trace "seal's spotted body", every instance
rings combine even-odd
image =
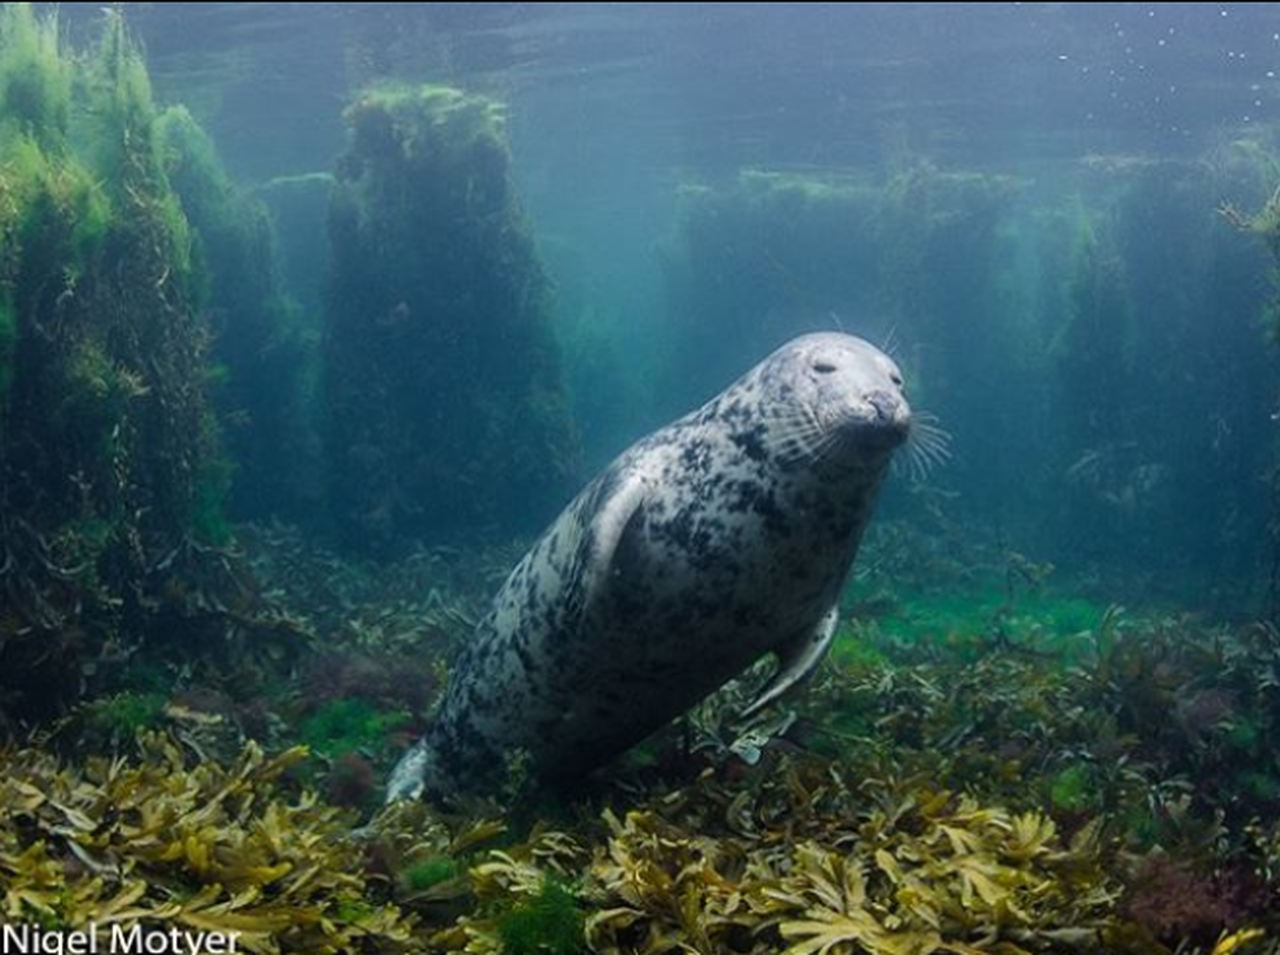
[[[538,775],[554,778],[583,774],[637,742],[772,651],[783,661],[774,684],[751,709],[773,699],[820,663],[835,627],[834,607],[892,453],[905,437],[911,419],[894,362],[865,342],[843,334],[803,336],[779,350],[702,408],[635,444],[584,489],[515,568],[451,674],[448,693],[429,735],[405,757],[392,778],[388,797],[482,789],[493,780],[511,753],[524,750]]]

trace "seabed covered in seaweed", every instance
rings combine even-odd
[[[281,606],[305,605],[287,639],[292,651],[261,657],[252,681],[214,666],[150,674],[154,682],[80,705],[30,744],[6,750],[0,775],[0,874],[6,917],[55,928],[132,922],[237,933],[243,951],[698,952],[1133,952],[1270,950],[1280,865],[1280,769],[1271,745],[1280,708],[1280,632],[1266,625],[1214,629],[1178,613],[1140,612],[1057,595],[1048,582],[1005,586],[999,566],[988,565],[990,587],[943,594],[896,595],[873,574],[850,592],[879,594],[873,605],[851,604],[831,661],[802,696],[742,727],[731,718],[751,687],[732,686],[576,794],[537,794],[515,767],[500,799],[441,808],[409,803],[380,809],[380,788],[390,764],[421,727],[448,673],[443,659],[468,628],[512,554],[424,551],[392,566],[345,561],[310,546],[285,528],[243,528],[241,554]]]
[[[549,287],[510,178],[502,110],[493,100],[439,87],[369,89],[347,110],[348,147],[326,189],[336,261],[322,345],[282,286],[266,207],[230,183],[207,137],[186,109],[156,107],[142,60],[113,8],[96,51],[73,55],[26,4],[0,8],[0,732],[0,924],[56,934],[94,926],[232,933],[247,953],[765,953],[864,955],[951,953],[1255,953],[1280,951],[1280,631],[1271,622],[1219,622],[1140,600],[1122,608],[1115,572],[1067,573],[944,516],[939,494],[917,486],[911,522],[890,515],[874,524],[847,592],[834,652],[814,682],[789,701],[741,725],[735,715],[767,672],[751,672],[573,793],[539,792],[513,753],[505,790],[485,802],[380,805],[388,769],[430,721],[454,649],[467,638],[528,539],[527,489],[552,502],[571,492],[577,450],[551,326]],[[672,297],[698,316],[682,358],[704,365],[758,290],[722,276],[804,275],[826,247],[888,249],[892,286],[952,335],[941,263],[959,236],[1002,241],[992,223],[1018,185],[1002,177],[941,173],[922,162],[883,187],[749,172],[724,188],[684,187],[681,247],[668,249]],[[1117,354],[1134,327],[1104,230],[1081,211],[1056,211],[1038,236],[1070,272],[1045,306],[1062,328],[1045,352],[1019,369],[1029,380],[1051,368],[1105,390],[1121,377],[1109,366],[1090,379],[1100,335]],[[1066,412],[1065,525],[1133,521],[1167,481],[1082,400]],[[796,228],[795,263],[722,236],[769,234],[774,220]],[[1174,379],[1201,328],[1190,320],[1159,330],[1180,344],[1157,357]],[[1225,209],[1229,222],[1276,245],[1276,200],[1255,217]],[[1247,491],[1204,504],[1206,528],[1248,511]],[[518,354],[482,381],[457,372],[500,347]],[[805,286],[839,298],[849,269],[839,262]],[[1212,191],[1199,167],[1176,189],[1193,203]],[[1126,167],[1134,194],[1158,187]],[[1159,408],[1130,429],[1158,431]],[[422,270],[410,251],[425,249],[438,268]],[[871,220],[875,236],[840,233]]]

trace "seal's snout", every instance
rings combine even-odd
[[[857,405],[858,410],[849,420],[853,434],[858,435],[859,443],[867,447],[895,448],[907,439],[910,428],[910,408],[901,395],[888,390],[877,389],[863,393]]]
[[[901,394],[877,389],[867,394],[865,399],[870,411],[870,424],[878,428],[883,428],[905,437],[910,427],[911,412],[907,403]]]
[[[902,404],[901,399],[885,391],[872,391],[865,398],[870,405],[876,417],[876,423],[888,425],[893,424]]]

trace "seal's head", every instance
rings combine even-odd
[[[780,348],[759,367],[759,397],[780,461],[792,465],[856,466],[859,470],[884,467],[894,450],[907,440],[912,428],[912,413],[904,393],[903,378],[894,360],[861,338],[839,333],[820,333],[803,336]]]

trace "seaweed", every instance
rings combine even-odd
[[[554,879],[547,879],[538,893],[514,905],[497,919],[497,931],[504,955],[575,955],[586,951],[584,914],[575,895]]]
[[[0,70],[0,122],[9,128],[4,135],[15,132],[57,149],[68,130],[72,99],[73,65],[60,51],[58,19],[53,16],[38,19],[29,3],[11,3],[0,12],[0,47],[6,52]]]
[[[314,377],[315,354],[297,306],[286,293],[278,271],[275,239],[265,204],[234,185],[223,168],[213,143],[186,108],[174,105],[156,116],[155,131],[168,181],[194,231],[194,260],[199,273],[202,307],[211,325],[208,385],[224,434],[228,462],[205,477],[200,489],[202,502],[208,500],[205,539],[225,541],[228,535],[217,519],[224,499],[238,519],[308,516],[296,489],[306,486],[305,473],[319,468],[309,431],[307,379]],[[235,482],[230,481],[230,460],[235,462]]]
[[[231,539],[224,507],[231,471],[208,392],[210,331],[202,312],[204,287],[195,234],[168,179],[147,70],[117,7],[106,10],[97,47],[83,55],[63,47],[54,18],[38,19],[27,4],[10,4],[0,14],[0,89],[12,109],[0,124],[0,549],[0,581],[6,612],[0,619],[0,686],[8,722],[55,717],[87,692],[119,692],[127,666],[184,631],[183,659],[166,661],[174,668],[279,629],[244,569],[220,548]],[[266,656],[250,651],[246,664]]]
[[[348,753],[361,751],[378,752],[384,747],[387,735],[407,723],[408,715],[402,712],[380,712],[367,702],[357,699],[342,699],[325,704],[309,717],[301,727],[300,738],[311,750],[323,756],[332,758]]]
[[[1087,762],[1074,762],[1061,770],[1048,779],[1048,794],[1050,803],[1056,810],[1069,813],[1094,812],[1101,808],[1098,802],[1097,789],[1092,770]]]
[[[599,854],[592,868],[593,899],[601,908],[588,919],[588,933],[597,948],[658,952],[673,950],[686,940],[702,951],[839,951],[884,953],[963,950],[999,936],[1044,946],[1070,935],[1086,940],[1104,925],[1112,894],[1099,863],[1096,827],[1080,832],[1068,846],[1062,844],[1051,821],[1036,813],[1016,815],[943,791],[896,792],[880,784],[856,802],[843,774],[785,762],[752,779],[745,791],[734,793],[712,783],[687,792],[674,804],[680,817],[700,820],[699,831],[683,831],[671,822],[672,810],[655,807],[610,820],[612,833],[606,854]],[[769,835],[774,825],[788,827],[785,839]]]
[[[126,691],[116,694],[98,698],[85,705],[85,731],[118,747],[122,743],[132,744],[139,734],[158,727],[167,701],[163,694]],[[97,746],[98,751],[108,750],[110,746]]]
[[[502,106],[490,98],[442,87],[383,87],[366,90],[347,108],[348,145],[338,164],[330,207],[332,289],[326,304],[323,386],[330,501],[348,546],[378,553],[403,553],[416,540],[435,544],[473,537],[476,526],[507,534],[535,531],[567,497],[576,463],[576,443],[568,416],[551,319],[550,288],[511,180]]]
[[[1174,946],[1187,940],[1206,945],[1226,936],[1231,929],[1250,920],[1254,912],[1266,905],[1266,890],[1247,870],[1239,867],[1224,868],[1217,872],[1198,871],[1193,863],[1162,853],[1151,853],[1141,860],[1132,878],[1130,889],[1123,903],[1125,914],[1162,941]]]
[[[350,838],[347,818],[305,793],[291,793],[282,780],[287,770],[306,756],[296,748],[269,758],[251,743],[231,766],[194,762],[170,738],[145,737],[138,760],[90,760],[81,771],[59,768],[48,755],[28,750],[4,754],[0,789],[7,811],[0,819],[0,885],[6,917],[60,927],[109,931],[112,925],[220,931],[234,936],[241,950],[257,953],[308,952],[365,952],[370,945],[392,946],[397,951],[421,951],[412,934],[414,920],[377,896],[360,871],[361,846]]]
[[[102,703],[120,718],[116,752],[129,751],[133,714],[167,698],[158,719],[168,736],[142,734],[137,756],[85,757],[64,769],[38,750],[4,753],[0,797],[15,809],[0,819],[0,889],[27,921],[69,926],[88,916],[154,925],[244,925],[244,950],[543,952],[884,953],[1110,952],[1119,955],[1269,951],[1278,926],[1268,904],[1280,880],[1280,834],[1271,787],[1242,788],[1239,774],[1278,775],[1273,756],[1260,747],[1280,710],[1274,682],[1280,644],[1272,627],[1209,630],[1187,618],[1110,608],[1054,652],[1034,652],[1017,639],[976,644],[860,627],[840,635],[868,645],[849,662],[834,660],[794,704],[740,726],[733,715],[767,665],[653,741],[654,766],[617,766],[578,804],[558,802],[552,827],[535,791],[511,809],[476,803],[442,810],[420,802],[385,806],[363,827],[330,804],[370,807],[378,759],[391,755],[387,716],[400,691],[359,648],[397,645],[395,613],[382,633],[337,629],[323,665],[265,700],[273,747],[290,747],[300,733],[323,749],[324,776],[294,747],[268,758],[253,743],[214,741],[238,719],[230,702],[190,688],[168,695],[151,684]],[[352,598],[398,608],[427,586],[446,590],[445,566],[420,554],[399,570],[345,565],[319,553],[276,556],[283,541],[267,535],[253,564],[293,592],[329,591],[335,620]],[[1008,618],[1031,634],[1055,631],[1059,602],[1042,593]],[[982,588],[963,627],[985,627],[992,594]],[[1071,600],[1062,619],[1080,623]],[[303,688],[330,683],[329,697]]]
[[[402,881],[405,891],[411,894],[421,893],[458,878],[465,871],[458,861],[447,856],[433,856],[411,864],[402,874]]]
[[[148,569],[189,532],[193,491],[191,477],[214,452],[213,438],[200,430],[204,397],[189,386],[201,361],[203,337],[185,283],[190,235],[152,161],[145,71],[116,14],[110,15],[97,58],[85,63],[62,50],[53,21],[37,22],[25,3],[6,6],[0,37],[6,70],[22,65],[24,80],[4,79],[10,95],[23,83],[21,120],[0,125],[0,228],[6,237],[0,280],[6,307],[6,391],[0,435],[0,536],[7,559],[5,587],[12,614],[0,645],[6,679],[23,674],[15,715],[55,711],[82,690],[85,664],[102,644],[131,621],[134,641],[143,611],[136,588]],[[85,563],[67,566],[58,561],[59,542],[97,522],[108,529],[86,541]],[[68,77],[83,100],[67,115]]]

